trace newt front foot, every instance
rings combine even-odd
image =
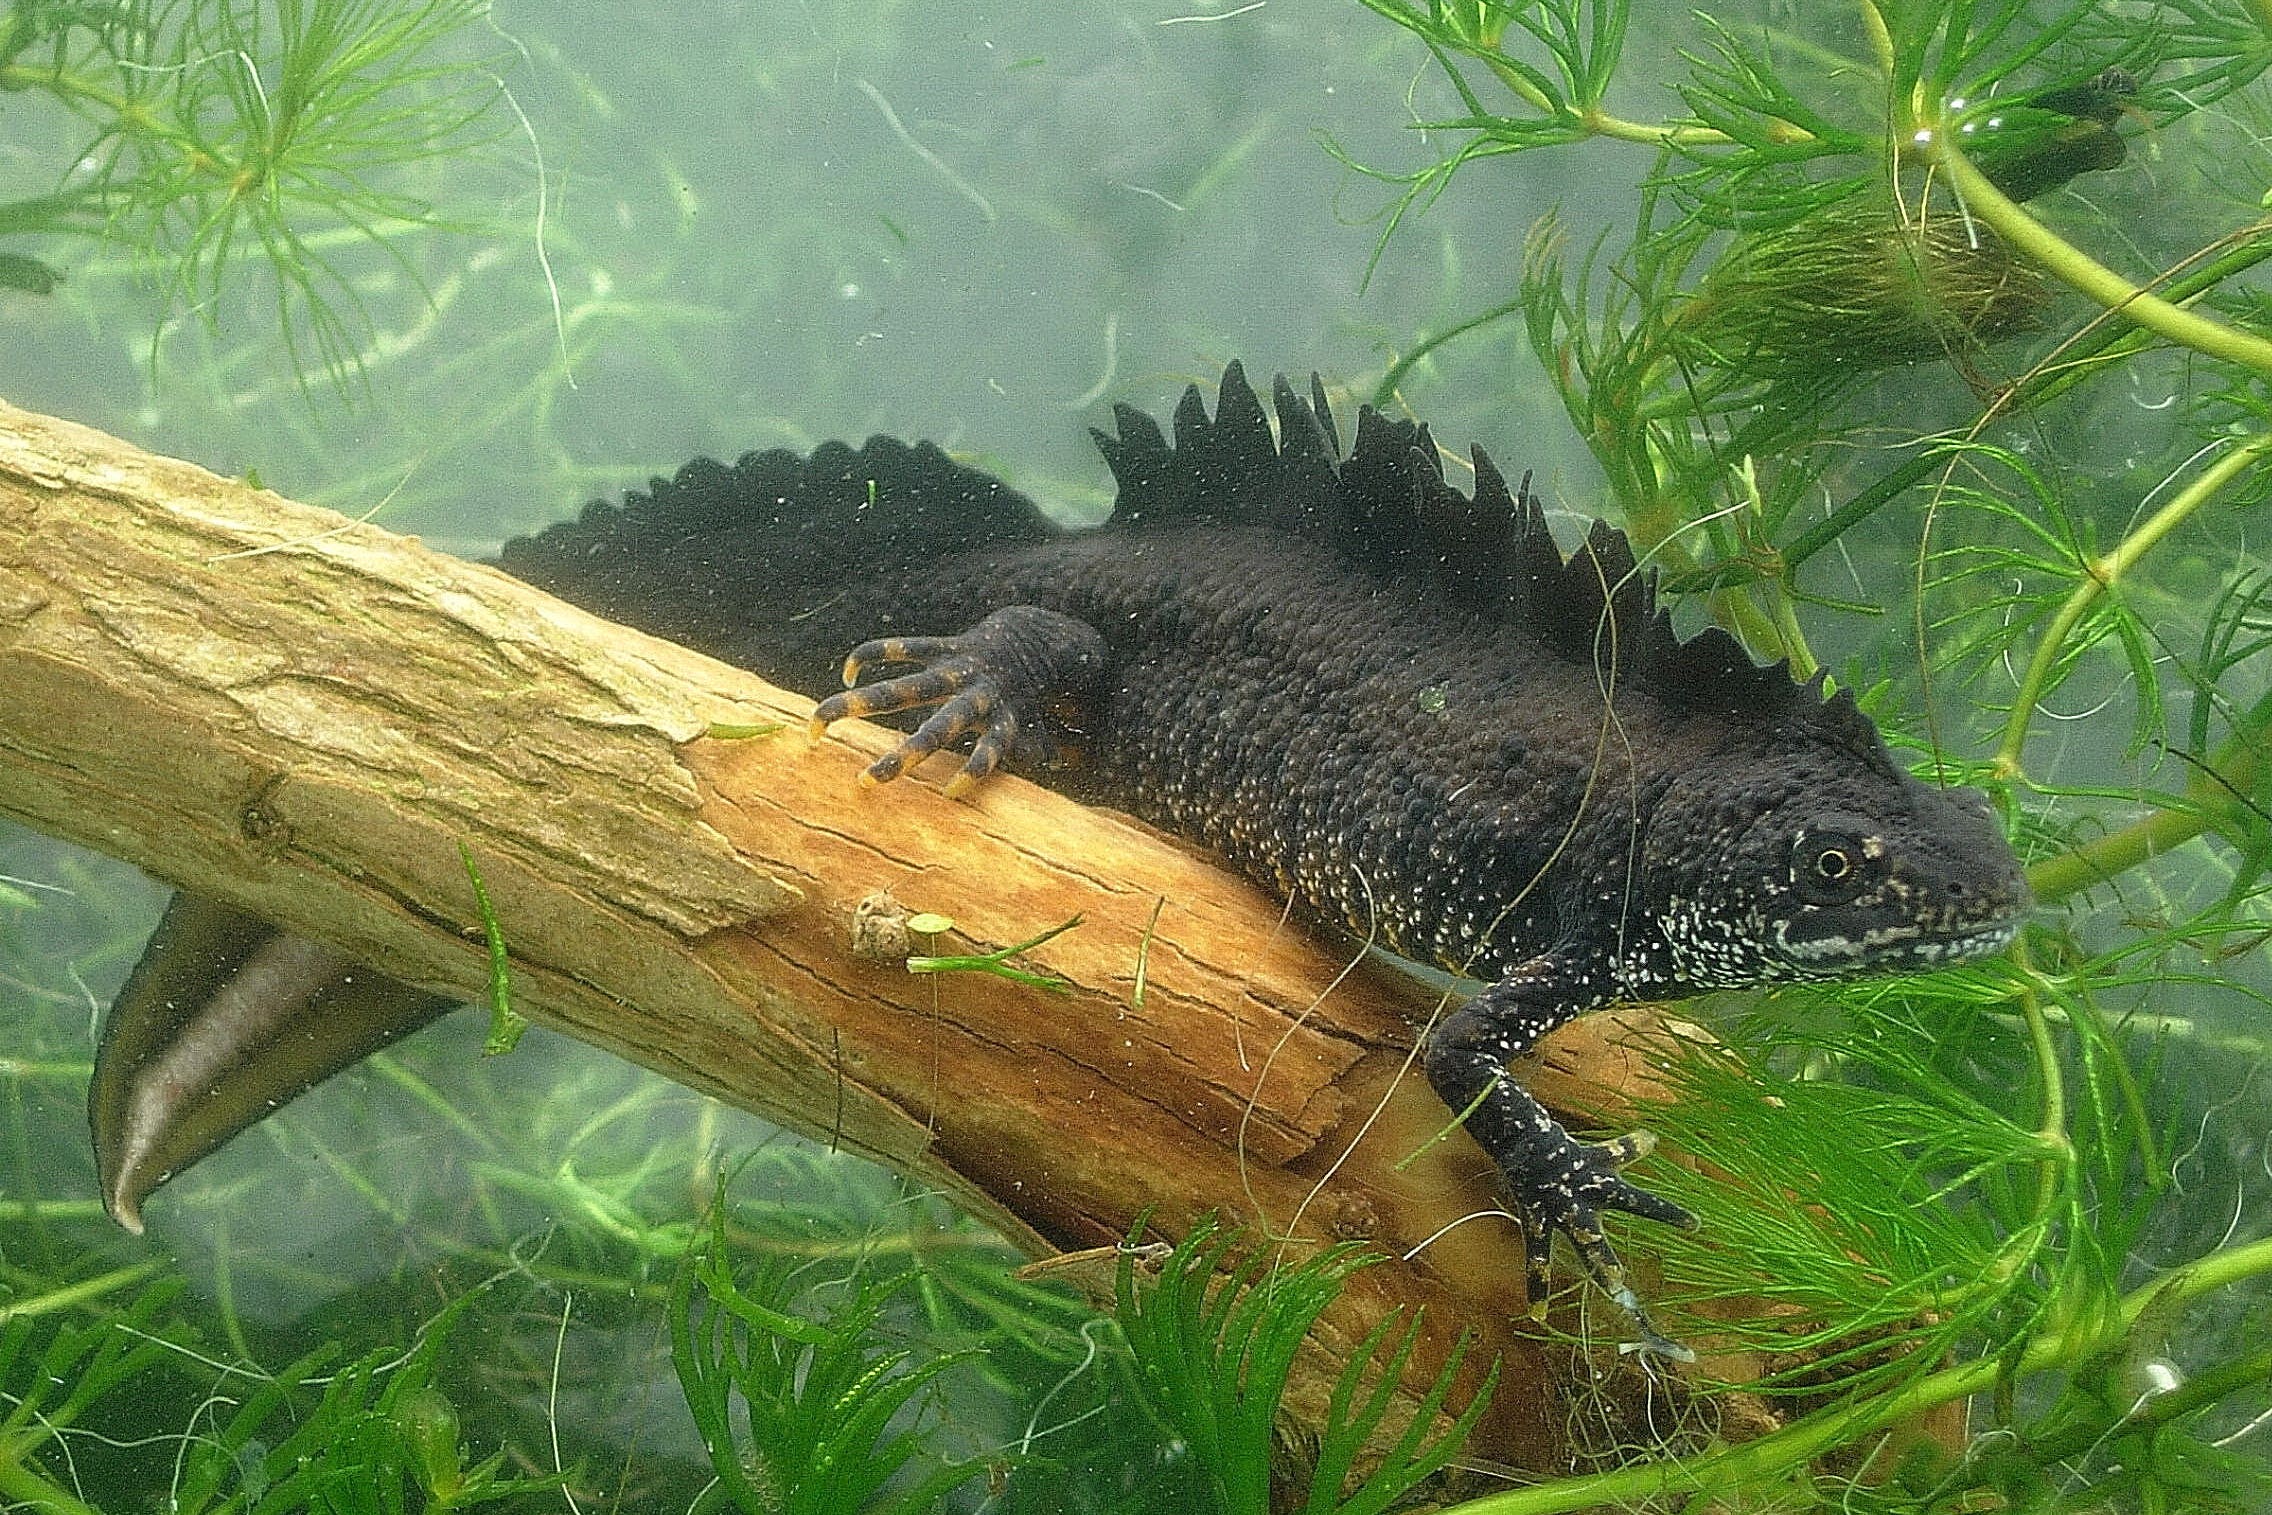
[[[1628,1182],[1620,1170],[1654,1150],[1655,1140],[1648,1132],[1637,1132],[1602,1143],[1581,1142],[1564,1135],[1559,1149],[1540,1158],[1519,1180],[1510,1175],[1512,1198],[1524,1231],[1529,1294],[1535,1309],[1548,1290],[1552,1239],[1557,1232],[1570,1239],[1588,1276],[1627,1314],[1639,1338],[1634,1349],[1683,1362],[1694,1362],[1695,1352],[1657,1331],[1600,1224],[1601,1211],[1616,1210],[1692,1230],[1698,1222],[1685,1208]]]
[[[945,787],[949,795],[960,795],[1004,765],[1044,767],[1062,760],[1074,722],[1092,706],[1110,659],[1103,640],[1093,628],[1070,616],[1032,606],[1014,606],[993,612],[960,636],[879,638],[862,643],[847,656],[843,669],[847,690],[819,702],[809,727],[817,737],[834,721],[938,706],[918,727],[865,770],[865,780],[886,783],[931,754],[970,739],[969,757]],[[919,670],[855,688],[861,674],[873,664],[922,664]]]

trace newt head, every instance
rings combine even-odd
[[[1788,838],[1781,869],[1771,869],[1767,918],[1773,954],[1797,976],[1829,976],[1930,966],[1994,953],[2011,942],[2030,899],[2025,878],[1978,790],[1936,790],[1920,783],[1908,806],[1869,815],[1826,809],[1806,816]]]
[[[1700,989],[1922,969],[1992,954],[2011,943],[2032,900],[2024,874],[1981,792],[1931,786],[1900,770],[1872,732],[1865,747],[1843,720],[1839,696],[1815,713],[1846,729],[1834,733],[1784,726],[1767,752],[1711,763],[1678,781],[1650,825],[1644,868],[1672,881],[1658,909],[1664,948],[1674,980]]]

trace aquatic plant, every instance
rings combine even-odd
[[[1301,1344],[1352,1275],[1371,1261],[1356,1246],[1340,1246],[1293,1261],[1241,1242],[1210,1216],[1140,1270],[1134,1241],[1122,1251],[1116,1281],[1116,1316],[1126,1340],[1129,1368],[1154,1416],[1172,1428],[1204,1470],[1215,1508],[1229,1515],[1264,1515],[1277,1508],[1298,1508],[1305,1515],[1371,1515],[1400,1506],[1452,1459],[1487,1409],[1498,1378],[1495,1366],[1454,1415],[1448,1408],[1466,1351],[1463,1341],[1412,1404],[1398,1405],[1396,1396],[1417,1337],[1417,1325],[1392,1312],[1375,1325],[1351,1355],[1334,1384],[1328,1413],[1314,1445],[1287,1447],[1284,1400]]]
[[[916,1459],[922,1441],[903,1413],[928,1393],[933,1380],[963,1360],[960,1354],[938,1354],[910,1367],[910,1350],[878,1348],[871,1338],[892,1296],[913,1281],[914,1274],[827,1280],[845,1296],[825,1313],[798,1310],[809,1283],[796,1259],[775,1254],[744,1278],[735,1277],[721,1206],[714,1206],[707,1241],[682,1260],[669,1302],[673,1360],[726,1501],[753,1515],[828,1515],[854,1509],[884,1515],[915,1515],[985,1470],[977,1462],[932,1464],[898,1488],[886,1490]]]
[[[1772,997],[1739,1018],[1740,1035],[1665,1048],[1678,1097],[1653,1123],[1709,1173],[1665,1181],[1705,1224],[1666,1248],[1668,1270],[1716,1347],[1748,1355],[1788,1420],[1770,1435],[1668,1455],[1631,1446],[1632,1465],[1475,1501],[1474,1515],[1513,1515],[1669,1498],[1779,1499],[1856,1510],[2255,1508],[2268,1488],[2261,1464],[2227,1449],[2262,1406],[2263,1354],[2211,1325],[2260,1313],[2272,1246],[2244,1224],[2206,1228],[2182,1181],[2195,1161],[2165,1070],[2196,1047],[2218,998],[2261,1004],[2261,974],[2234,969],[2264,939],[2267,581],[2238,542],[2263,494],[2272,352],[2246,272],[2272,252],[2259,207],[2220,196],[2214,174],[2178,168],[2262,119],[2255,86],[2272,59],[2272,14],[2245,4],[1861,4],[1797,29],[1694,16],[1673,117],[1639,122],[1610,108],[1636,9],[1617,0],[1367,5],[1425,42],[1466,113],[1429,123],[1459,145],[1420,170],[1402,170],[1392,222],[1509,153],[1632,142],[1655,151],[1625,240],[1571,255],[1553,225],[1535,233],[1522,289],[1400,358],[1379,391],[1390,399],[1436,348],[1514,317],[1601,465],[1605,490],[1673,585],[1762,650],[1851,679],[1924,771],[1990,787],[2022,848],[2045,913],[2007,963]],[[2186,190],[2151,239],[2132,239],[2093,177],[2146,155]],[[2167,423],[2125,424],[2120,462],[2077,429],[2130,384],[2167,382],[2182,357]],[[1816,654],[1800,606],[1884,619],[1866,659]],[[1903,1434],[1905,1419],[1976,1400],[1971,1438]],[[2047,734],[2055,698],[2093,711],[2096,749]],[[2272,1047],[2244,1032],[2212,1056],[2259,1063]],[[1932,422],[1888,428],[1888,405]],[[1768,1299],[1729,1318],[1710,1304]]]
[[[19,113],[36,98],[72,124],[44,123],[63,145],[50,191],[0,203],[0,288],[51,294],[64,275],[39,249],[56,238],[94,237],[131,253],[175,313],[213,315],[216,300],[241,263],[256,260],[271,281],[275,325],[296,370],[341,380],[354,370],[368,323],[352,279],[337,259],[335,232],[384,249],[401,237],[474,219],[448,206],[435,170],[496,136],[504,87],[493,66],[503,41],[491,32],[480,51],[466,48],[488,18],[488,0],[119,0],[105,5],[23,0],[0,11],[0,93]]]
[[[168,1507],[185,1515],[283,1515],[295,1511],[454,1511],[559,1489],[559,1477],[505,1477],[503,1452],[468,1465],[456,1407],[436,1381],[453,1326],[476,1296],[464,1294],[423,1326],[409,1351],[379,1350],[342,1365],[336,1347],[322,1346],[276,1373],[211,1356],[175,1312],[178,1279],[135,1287],[147,1267],[85,1282],[68,1295],[18,1299],[0,1331],[0,1494],[11,1508],[90,1515],[74,1444],[93,1448],[108,1440],[99,1428],[123,1409],[131,1413],[189,1380],[211,1382],[183,1434],[170,1438],[174,1471]],[[82,1323],[59,1317],[114,1295],[122,1301]]]

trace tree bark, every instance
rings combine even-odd
[[[1523,1332],[1518,1235],[1493,1209],[1487,1162],[1462,1133],[1429,1145],[1450,1119],[1410,1061],[1435,996],[1285,922],[1281,903],[1154,833],[1013,778],[991,780],[970,803],[944,799],[932,768],[882,789],[855,781],[890,734],[853,722],[815,743],[801,729],[811,702],[725,665],[583,613],[503,575],[65,422],[0,406],[0,812],[342,948],[395,978],[480,998],[488,971],[460,842],[477,858],[513,960],[517,1010],[689,1085],[938,1185],[1036,1252],[1116,1242],[1144,1210],[1169,1234],[1210,1208],[1261,1236],[1362,1241],[1401,1260],[1362,1274],[1319,1342],[1324,1370],[1390,1305],[1426,1308],[1426,1372],[1465,1326],[1506,1366],[1479,1453],[1543,1469],[1565,1458],[1564,1358]],[[1527,1075],[1548,1103],[1595,1113],[1647,1076],[1618,1020],[1599,1017],[1560,1036]],[[914,951],[989,950],[1081,918],[1023,961],[1070,986],[1054,993],[978,973],[910,974],[903,920],[910,910],[951,917],[953,932]],[[772,734],[715,740],[713,723],[781,724]]]

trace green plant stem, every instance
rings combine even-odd
[[[1957,148],[1954,131],[1934,128],[1930,151],[1970,214],[2002,237],[2007,244],[2057,278],[2111,311],[2184,347],[2272,376],[2272,341],[2200,316],[2154,294],[2099,263],[2045,227],[1990,182]]]
[[[1823,667],[1812,650],[1796,614],[1796,602],[1778,584],[1771,598],[1768,614],[1779,631],[1777,649],[1789,661],[1793,677],[1801,681],[1811,680]]]
[[[1598,1505],[1635,1505],[1647,1500],[1688,1495],[1712,1496],[1761,1485],[1765,1479],[1944,1404],[1991,1390],[2004,1378],[2088,1360],[2117,1347],[2148,1307],[2178,1305],[2250,1277],[2272,1272],[2272,1238],[2220,1251],[2166,1274],[2124,1296],[2115,1311],[2090,1316],[2032,1336],[2018,1354],[1978,1358],[1936,1372],[1881,1395],[1819,1411],[1766,1436],[1724,1451],[1640,1465],[1485,1497],[1456,1506],[1445,1515],[1557,1515]]]
[[[1779,550],[1725,561],[1678,580],[1675,587],[1688,592],[1727,588],[1770,576],[1788,583],[1799,566],[1838,539],[1844,533],[1919,482],[1936,467],[1947,465],[1945,454],[1927,451],[1918,453],[1870,483]]]
[[[1081,924],[1082,916],[1076,915],[1028,940],[984,954],[910,956],[904,961],[908,973],[978,972],[988,973],[1033,987],[1064,993],[1070,986],[1066,981],[1051,975],[1030,972],[1010,965],[1009,959],[1032,950]]]
[[[2033,865],[2028,872],[2030,887],[2039,903],[2048,903],[2107,880],[2199,836],[2210,825],[2203,813],[2164,809],[2109,834]]]
[[[1734,139],[1716,129],[1702,126],[1647,123],[1627,120],[1594,106],[1565,107],[1548,98],[1520,73],[1491,52],[1469,48],[1470,55],[1478,57],[1510,92],[1536,109],[1588,135],[1644,144],[1688,147],[1730,145]],[[1811,134],[1790,126],[1791,141],[1811,140]]]
[[[2024,941],[2014,953],[2020,967],[2030,972],[2017,997],[2033,1057],[2043,1084],[2043,1113],[2035,1136],[2045,1151],[2038,1163],[2038,1189],[2031,1221],[2017,1229],[1997,1259],[1994,1270],[1998,1280],[2009,1279],[2034,1259],[2049,1235],[2052,1216],[2075,1152],[2067,1133],[2063,1077],[2059,1053],[2034,980]]]
[[[77,74],[58,68],[43,68],[10,63],[0,65],[0,92],[40,91],[66,101],[92,105],[113,116],[141,121],[144,113],[129,97]]]
[[[1419,340],[1411,349],[1391,364],[1376,387],[1372,399],[1373,408],[1386,412],[1395,399],[1397,389],[1409,371],[1438,347],[1458,337],[1523,309],[1529,297],[1525,294],[1493,307]]]
[[[174,145],[188,152],[204,151],[196,136],[164,124],[143,102],[133,96],[66,69],[33,67],[14,63],[0,65],[0,93],[36,91],[106,118],[105,125],[124,136],[143,136]]]
[[[1904,460],[1807,528],[1771,557],[1730,559],[1680,581],[1684,592],[1727,587],[1764,576],[1780,576],[1787,580],[1801,565],[1938,468],[1950,466],[1947,452],[1927,448]],[[1992,410],[2006,414],[2052,400],[2092,375],[2099,364],[2130,355],[2151,339],[2151,333],[2110,324],[2063,348],[2042,366],[2023,376]],[[2240,244],[2167,286],[2165,297],[2173,303],[2185,301],[2272,257],[2272,240],[2259,230]]]
[[[2163,808],[2115,831],[2040,862],[2029,869],[2029,883],[2038,901],[2047,903],[2102,882],[2181,845],[2222,823],[2243,806],[2240,798],[2253,790],[2261,773],[2263,744],[2272,725],[2272,696],[2267,696],[2238,723],[2232,736],[2209,756],[2205,771],[2196,773],[2185,787],[2185,808]]]
[[[153,1259],[16,1301],[0,1309],[0,1324],[17,1317],[47,1314],[71,1308],[141,1282],[165,1270],[168,1265],[163,1259]]]
[[[1993,760],[1995,773],[2007,779],[2021,775],[2021,751],[2038,701],[2044,696],[2070,635],[2096,602],[2141,558],[2224,487],[2272,449],[2272,432],[2257,434],[2232,449],[2108,553],[2083,564],[2083,578],[2063,602],[2044,633],[2021,680],[2001,743]]]
[[[1639,122],[1620,117],[1593,103],[1567,106],[1549,97],[1498,53],[1498,39],[1441,31],[1426,19],[1379,0],[1365,0],[1366,4],[1437,47],[1459,52],[1479,60],[1511,94],[1542,114],[1590,137],[1601,137],[1642,144],[1689,147],[1734,145],[1735,140],[1720,130],[1700,125]],[[1787,122],[1778,122],[1773,134],[1777,141],[1796,143],[1811,140],[1814,134]]]
[[[2266,1347],[2232,1362],[2217,1365],[2165,1393],[2155,1395],[2122,1415],[2115,1427],[2090,1419],[2051,1436],[2029,1438],[2021,1444],[2029,1460],[2039,1467],[2053,1466],[2061,1461],[2087,1452],[2117,1429],[2134,1433],[2163,1426],[2215,1403],[2229,1395],[2272,1379],[2272,1347]],[[1977,1487],[1987,1476],[1980,1475],[1942,1486],[1938,1492],[1944,1495],[1955,1489]]]
[[[1589,135],[1642,144],[1686,147],[1732,145],[1733,139],[1717,129],[1709,127],[1636,122],[1593,108],[1572,112],[1573,118]],[[1796,143],[1812,140],[1813,134],[1785,122],[1770,130],[1771,137],[1779,142]]]
[[[97,1508],[82,1501],[22,1460],[22,1448],[0,1442],[0,1506],[12,1511],[25,1510],[37,1515],[102,1515]]]
[[[2043,363],[2016,382],[2008,396],[2000,398],[1993,410],[2006,412],[2051,401],[2092,377],[2100,367],[2145,349],[2154,334],[2137,327],[2101,321],[2048,356]],[[2259,222],[2235,232],[2177,264],[2154,279],[2164,301],[2179,306],[2272,257],[2272,224]],[[2179,276],[2178,269],[2221,246],[2225,248],[2191,271]]]
[[[90,1076],[91,1064],[84,1060],[47,1061],[0,1057],[0,1079],[54,1079],[66,1082],[84,1082]]]
[[[485,938],[489,967],[488,1003],[492,1021],[483,1048],[483,1056],[499,1056],[511,1052],[527,1029],[528,1022],[513,1009],[511,1000],[509,955],[501,926],[475,858],[462,838],[458,843],[458,851],[473,894]]]
[[[1646,467],[1646,484],[1620,494],[1628,536],[1639,562],[1674,580],[1694,573],[1698,565],[1680,538],[1684,529],[1695,524],[1677,502],[1681,499],[1680,469],[1669,460],[1661,431],[1637,419],[1632,422],[1645,462],[1634,467],[1637,475]],[[1787,645],[1783,627],[1773,615],[1742,594],[1715,595],[1710,602],[1715,617],[1753,651],[1769,658],[1797,657],[1811,661],[1811,651]],[[1772,590],[1780,598],[1783,587],[1777,583]]]

